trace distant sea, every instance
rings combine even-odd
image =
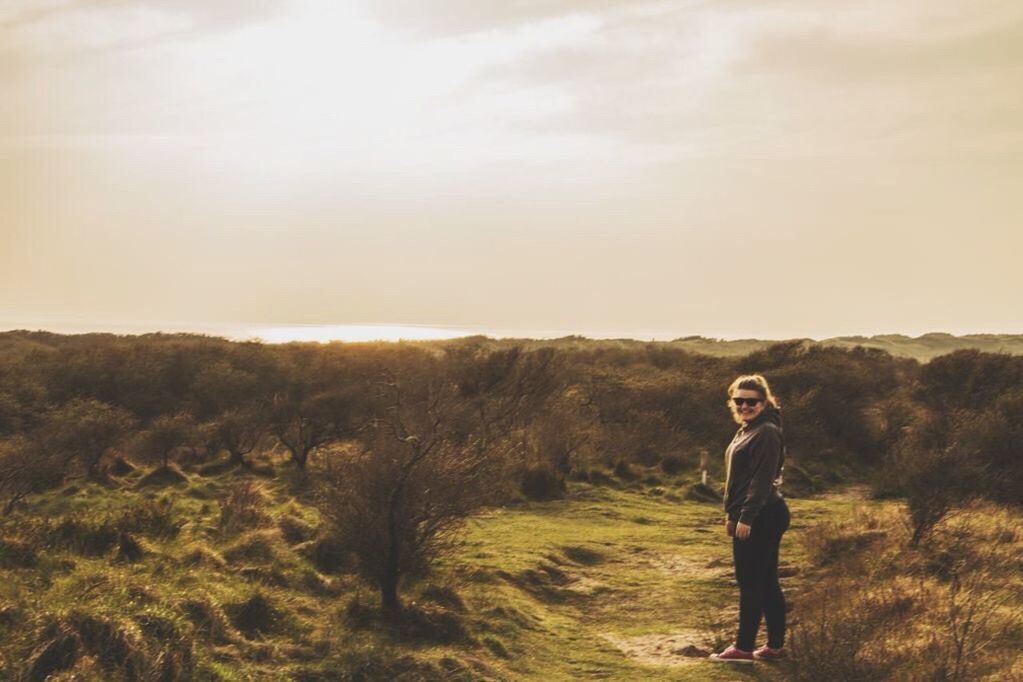
[[[254,340],[270,343],[304,342],[430,340],[449,339],[480,335],[498,339],[557,339],[573,335],[593,339],[628,339],[642,341],[670,341],[682,339],[696,343],[719,341],[768,341],[801,338],[836,341],[851,345],[869,340],[889,344],[893,342],[905,343],[922,334],[934,337],[933,330],[894,333],[890,331],[859,332],[855,334],[797,334],[783,335],[752,332],[744,334],[717,332],[713,330],[587,329],[520,329],[391,323],[327,324],[269,324],[229,322],[221,323],[199,321],[189,322],[158,320],[98,321],[67,317],[9,318],[0,316],[0,331],[20,329],[46,331],[64,334],[105,333],[135,335],[159,332],[205,334],[239,341]],[[991,345],[992,340],[975,337],[961,339],[954,347],[976,347],[993,352],[1020,352]],[[972,335],[990,336],[991,332],[978,332],[967,330],[944,330],[940,337]],[[925,339],[946,346],[949,339]]]
[[[666,341],[689,335],[683,332],[636,330],[623,331],[605,330],[577,330],[497,329],[385,323],[361,324],[303,324],[271,325],[228,323],[145,321],[91,321],[69,318],[38,318],[25,320],[12,320],[0,319],[0,331],[17,329],[40,330],[66,334],[107,333],[136,335],[156,332],[169,333],[192,333],[223,337],[234,340],[257,340],[270,343],[283,343],[295,341],[329,342],[334,341],[361,341],[434,340],[483,335],[493,338],[514,338],[551,339],[574,335],[595,339],[625,338],[630,339]]]

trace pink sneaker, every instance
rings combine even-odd
[[[742,663],[753,663],[754,659],[754,655],[750,652],[739,649],[734,646],[730,646],[723,651],[724,652],[709,655],[709,660],[716,661]]]
[[[768,661],[782,659],[787,657],[787,652],[783,647],[777,648],[773,648],[765,645],[755,650],[752,655],[755,659]]]

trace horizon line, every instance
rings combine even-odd
[[[954,337],[1016,335],[1021,332],[963,331],[929,331],[916,334],[896,331],[823,335],[764,336],[710,332],[701,334],[648,330],[623,331],[583,329],[575,330],[486,328],[455,325],[435,325],[416,323],[358,323],[336,324],[308,323],[275,324],[145,321],[101,321],[42,319],[20,323],[0,322],[0,332],[5,333],[17,331],[44,332],[69,335],[95,333],[135,336],[150,334],[195,334],[217,336],[234,341],[257,341],[268,344],[299,342],[442,341],[477,336],[495,339],[551,340],[573,337],[595,340],[628,340],[652,342],[666,342],[701,339],[716,342],[809,340],[816,342],[839,338],[872,338],[893,336],[916,339],[934,335],[945,335]]]

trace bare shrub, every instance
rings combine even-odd
[[[981,466],[977,460],[949,448],[920,450],[904,448],[897,451],[895,461],[895,472],[902,484],[902,491],[907,501],[911,531],[910,545],[916,546],[930,533],[938,523],[959,506],[972,499],[975,481],[982,476]]]
[[[935,633],[932,648],[941,655],[934,657],[936,675],[947,680],[975,679],[1005,663],[998,655],[990,655],[989,648],[999,649],[997,640],[1021,625],[1023,621],[1012,597],[1019,568],[1018,553],[1010,542],[998,542],[1003,535],[998,529],[999,522],[1015,520],[1012,514],[987,507],[970,509],[971,515],[964,514],[959,523],[947,522],[938,527],[918,551],[924,567],[941,583],[933,589],[936,596],[930,618]],[[984,519],[978,528],[976,519]]]
[[[0,442],[0,502],[4,516],[12,513],[16,506],[27,496],[57,485],[64,479],[65,469],[63,459],[38,446],[30,440],[21,436]]]
[[[907,662],[906,626],[914,616],[914,599],[895,584],[876,581],[837,581],[832,577],[826,586],[810,595],[803,595],[799,601],[799,621],[793,626],[789,641],[792,656],[787,671],[787,678],[799,682],[817,682],[822,679],[839,680],[889,679],[896,671],[904,670]]]
[[[330,520],[340,543],[357,557],[360,573],[380,587],[382,607],[394,616],[400,608],[398,593],[400,581],[406,574],[424,572],[433,560],[452,549],[456,531],[467,516],[479,507],[486,498],[473,460],[449,445],[438,441],[389,441],[384,436],[373,449],[328,468],[323,503],[324,515]]]
[[[990,583],[990,575],[985,571],[977,571],[965,577],[954,574],[946,591],[944,603],[939,610],[944,622],[944,645],[936,648],[943,653],[942,667],[943,679],[957,682],[961,680],[974,679],[973,674],[980,664],[981,655],[995,638],[993,625],[998,613],[997,607],[1007,602],[1003,594],[984,590],[983,585]]]
[[[451,552],[465,519],[498,495],[511,454],[519,449],[514,427],[526,412],[536,409],[551,384],[543,372],[550,362],[550,353],[481,355],[469,350],[444,360],[423,356],[399,373],[386,374],[377,385],[377,419],[367,434],[365,450],[328,462],[318,505],[338,541],[354,555],[360,573],[379,588],[382,608],[392,619],[400,615],[399,586],[406,575],[425,572],[438,557]]]

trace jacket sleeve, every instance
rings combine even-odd
[[[746,498],[740,510],[739,523],[751,524],[770,497],[780,461],[782,448],[781,434],[777,428],[768,427],[762,429],[752,440],[749,446],[751,473],[751,478]]]

